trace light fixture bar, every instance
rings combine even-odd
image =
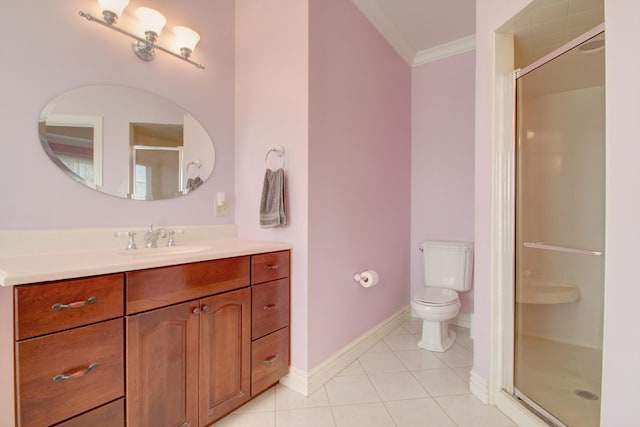
[[[111,29],[128,36],[144,44],[149,43],[146,39],[138,36],[120,28],[94,16],[91,14],[83,11],[79,11],[79,15],[85,18],[89,21],[94,22],[103,26]],[[164,52],[193,65],[199,69],[205,70],[205,66],[186,57],[176,53],[157,44],[154,43],[149,46]]]

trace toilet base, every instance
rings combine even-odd
[[[451,330],[448,325],[448,321],[433,321],[423,320],[422,333],[422,337],[418,344],[418,346],[426,350],[437,352],[445,352],[454,344],[456,336],[455,331]]]

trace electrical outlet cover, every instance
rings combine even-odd
[[[226,201],[221,205],[220,205],[216,202],[214,202],[214,215],[217,217],[221,217],[228,216],[229,214],[228,204]]]

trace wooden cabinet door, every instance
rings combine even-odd
[[[127,317],[127,425],[139,427],[188,426],[198,426],[198,382],[199,312],[198,301],[180,304]]]
[[[281,378],[288,373],[289,367],[289,328],[286,327],[252,342],[252,382],[251,389],[254,397],[274,384]]]
[[[123,316],[123,274],[118,274],[60,281],[55,283],[45,283],[19,286],[15,288],[15,335],[17,339],[21,340],[94,323]]]
[[[92,410],[88,412],[56,425],[55,427],[123,427],[125,423],[124,397],[117,400]]]
[[[254,340],[262,337],[270,333],[289,325],[290,310],[289,291],[289,279],[282,279],[252,286],[252,339]]]
[[[290,263],[290,256],[289,251],[282,251],[278,252],[274,252],[251,256],[251,283],[256,284],[279,279],[289,277]]]
[[[207,298],[201,300],[200,349],[200,426],[205,426],[231,411],[250,399],[251,370],[251,294],[250,288],[243,289]]]
[[[51,425],[105,403],[123,396],[124,388],[124,380],[123,319],[116,319],[92,325],[21,341],[16,344],[16,391],[18,427],[35,427]]]

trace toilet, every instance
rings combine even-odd
[[[454,344],[456,336],[455,332],[449,329],[448,322],[458,314],[461,304],[457,293],[471,290],[473,262],[473,243],[469,242],[447,241],[425,241],[420,245],[423,261],[423,275],[425,287],[421,289],[413,295],[411,305],[413,316],[423,319],[422,336],[417,346],[430,351],[444,352]]]

